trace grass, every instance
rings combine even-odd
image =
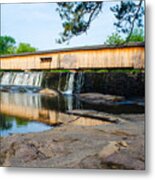
[[[65,69],[61,70],[50,70],[46,72],[50,72],[61,73],[67,72],[71,72],[69,70]]]
[[[144,70],[142,69],[96,69],[92,70],[85,70],[82,72],[93,73],[103,73],[114,72],[118,72],[121,73],[119,72],[130,73],[137,73],[144,72]]]
[[[122,72],[127,73],[138,73],[146,71],[143,69],[129,69],[125,68],[123,69],[86,69],[88,70],[84,69],[86,70],[79,69],[81,70],[77,70],[77,72],[92,73],[105,73],[112,72],[116,72],[120,73],[120,72],[124,73]],[[58,70],[41,70],[44,72],[59,73],[71,72],[71,70],[65,69],[59,70],[61,69],[56,69]],[[15,70],[0,70],[0,72],[21,72],[23,71]],[[38,72],[36,71],[40,72],[40,70],[32,70],[32,72],[34,71]]]

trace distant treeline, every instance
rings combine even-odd
[[[18,46],[16,46],[16,42],[14,38],[10,36],[0,36],[0,55],[15,54],[27,52],[34,52],[38,49],[34,47],[33,47],[28,43],[21,42]]]

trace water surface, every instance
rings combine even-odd
[[[102,112],[117,114],[126,113],[144,113],[144,105],[139,105],[134,103],[134,99],[125,101],[120,103],[115,103],[111,105],[97,105],[85,103],[80,101],[76,96],[70,95],[61,95],[54,97],[49,96],[40,94],[35,92],[35,88],[27,87],[22,87],[26,91],[21,91],[21,87],[20,88],[15,86],[11,86],[11,88],[5,87],[8,90],[5,92],[0,92],[0,101],[1,105],[0,112],[0,117],[1,121],[0,126],[1,136],[6,136],[13,133],[21,133],[38,132],[51,129],[55,126],[60,126],[61,122],[68,121],[71,116],[66,112],[76,109],[81,109],[96,110]],[[95,124],[93,120],[86,118],[79,122],[83,125],[90,125],[97,124],[97,120]],[[4,86],[3,89],[4,91]]]

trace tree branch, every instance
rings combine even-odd
[[[126,42],[130,42],[129,41],[134,29],[134,22],[135,24],[136,17],[138,14],[140,10],[143,0],[140,0],[140,2],[137,6],[138,8],[136,12],[132,22],[131,25],[131,29],[129,34],[127,38],[126,37]]]
[[[95,12],[98,8],[101,9],[102,5],[101,3],[98,3],[94,9],[93,9],[91,14],[89,18],[87,24],[85,32],[90,25],[90,23],[94,20],[92,19],[95,13]]]

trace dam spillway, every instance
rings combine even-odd
[[[71,72],[63,73],[31,72],[0,72],[0,89],[5,91],[5,89],[14,88],[18,90],[22,89],[22,91],[31,88],[35,93],[37,89],[42,89],[46,88],[55,90],[63,94],[75,94],[91,92],[96,92],[106,94],[110,94],[123,96],[130,97],[135,96],[139,96],[144,97],[145,92],[145,88],[144,84],[145,80],[145,72],[134,73],[130,72],[131,73],[123,72],[110,72],[98,73],[82,72],[78,72],[73,73]]]
[[[6,85],[15,86],[13,85],[20,86],[33,86],[40,87],[41,85],[43,73],[41,72],[33,72],[29,73],[23,72],[15,73],[17,72],[7,72],[3,73],[3,74],[0,79],[0,84],[2,85]]]
[[[46,74],[48,73],[40,72],[3,72],[1,73],[0,74],[0,86],[8,86],[12,87],[18,86],[16,87],[20,87],[43,88],[50,88],[50,84],[52,85],[53,83],[53,81],[51,81],[47,83],[48,79],[46,79]],[[75,73],[70,72],[66,73],[54,73],[53,75],[57,76],[59,77],[56,83],[56,87],[54,89],[65,95],[72,95],[76,90],[76,93],[80,93],[81,87],[83,85],[82,78],[83,73]],[[51,87],[52,89],[53,87],[53,86]]]

